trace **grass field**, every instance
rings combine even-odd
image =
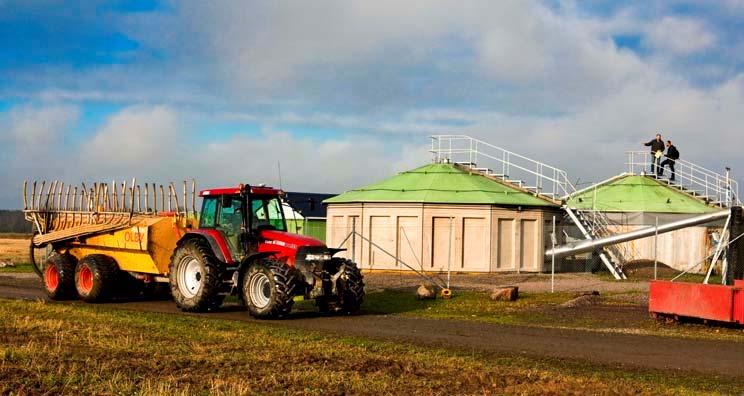
[[[649,394],[744,393],[744,384],[690,373],[630,370],[626,368],[600,367],[574,361],[464,353],[349,337],[339,338],[311,332],[285,329],[268,324],[255,324],[160,314],[127,312],[99,306],[83,306],[0,300],[0,382],[0,394],[252,394],[259,393],[282,394]]]
[[[712,326],[692,322],[682,323],[667,323],[651,319],[647,312],[647,294],[635,292],[617,293],[606,293],[598,298],[599,302],[594,305],[573,308],[561,306],[577,296],[573,293],[520,293],[520,298],[516,302],[491,301],[486,293],[467,291],[458,291],[451,300],[415,300],[412,291],[386,290],[367,294],[364,307],[368,312],[382,314],[394,314],[437,319],[470,320],[511,325],[573,328],[603,332],[626,333],[672,337],[678,337],[702,339],[717,339],[727,341],[744,342],[744,330],[735,328]]]

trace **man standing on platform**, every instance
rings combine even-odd
[[[675,181],[675,161],[679,159],[679,153],[676,147],[673,145],[671,140],[667,140],[667,150],[666,157],[667,157],[664,161],[660,163],[660,176],[662,175],[666,165],[669,165],[670,171],[671,173],[669,181]]]
[[[651,174],[659,177],[661,174],[661,169],[660,164],[663,154],[665,146],[662,138],[661,134],[657,134],[654,140],[649,141],[651,142],[644,143],[645,146],[650,146],[652,159],[651,164]]]

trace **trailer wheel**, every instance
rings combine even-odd
[[[261,319],[282,317],[289,314],[294,303],[293,299],[298,282],[297,276],[294,270],[281,261],[274,259],[265,258],[257,261],[249,267],[243,277],[241,288],[242,299],[251,315]]]
[[[78,295],[82,300],[90,303],[104,301],[113,297],[118,273],[118,266],[115,260],[109,256],[98,254],[93,254],[82,258],[78,264],[75,271],[75,285]]]
[[[222,266],[206,242],[198,238],[193,238],[185,241],[177,247],[171,259],[169,270],[170,289],[174,300],[181,310],[189,312],[199,312],[219,308],[225,296],[219,294],[222,283]]]
[[[70,299],[75,297],[75,268],[78,261],[71,255],[54,253],[49,256],[44,264],[42,275],[42,280],[46,291],[49,298],[53,300],[61,300]]]

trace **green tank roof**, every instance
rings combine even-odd
[[[374,202],[438,203],[463,204],[487,204],[492,205],[556,207],[557,205],[511,186],[504,182],[500,182],[480,174],[468,172],[452,164],[430,164],[412,170],[400,173],[393,177],[371,185],[349,191],[323,201],[328,204],[345,203]]]
[[[593,209],[605,212],[640,212],[663,213],[699,214],[716,211],[701,200],[691,196],[648,176],[632,175],[621,175],[580,191],[572,195],[567,202],[569,206],[579,209]]]

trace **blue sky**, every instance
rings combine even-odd
[[[740,116],[744,99],[744,1],[517,1],[430,2],[362,1],[284,2],[254,1],[189,2],[22,1],[0,0],[0,156],[8,171],[0,176],[0,209],[20,206],[19,186],[24,178],[80,180],[132,177],[162,181],[196,178],[202,186],[245,182],[277,184],[276,162],[281,160],[286,189],[337,193],[428,162],[427,135],[437,132],[466,133],[568,170],[573,179],[599,180],[623,171],[623,151],[636,148],[658,131],[674,139],[685,158],[718,170],[730,164],[736,175],[744,173]]]

